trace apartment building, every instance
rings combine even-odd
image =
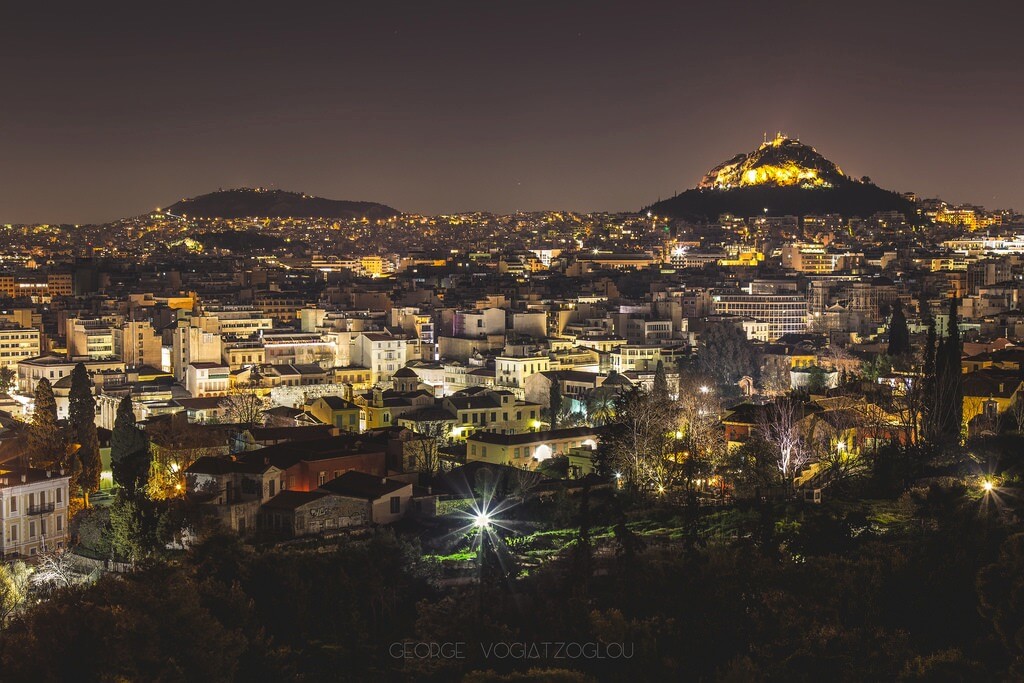
[[[761,341],[774,341],[785,334],[807,332],[808,306],[806,297],[798,294],[714,294],[712,304],[714,313],[733,315],[751,319],[768,324],[766,338]]]
[[[38,329],[13,328],[8,329],[0,328],[0,367],[16,368],[19,362],[39,356],[41,352],[41,337]]]
[[[69,476],[58,472],[32,468],[0,468],[0,558],[30,557],[42,552],[65,547],[69,539],[68,523]]]
[[[121,359],[129,367],[137,367],[148,365],[159,369],[162,365],[162,341],[149,321],[126,321],[122,326],[112,328],[113,354]]]

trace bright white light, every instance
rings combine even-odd
[[[990,480],[985,480],[982,485],[982,487],[985,492],[990,492],[993,490],[994,486],[993,482]]]
[[[622,473],[620,472],[615,472],[614,476],[615,476],[616,479],[621,479],[622,477]]]
[[[700,388],[700,392],[704,394],[707,394],[710,390],[710,388],[706,385],[702,385]]]
[[[491,520],[490,516],[485,513],[479,513],[474,516],[473,523],[474,526],[482,529],[490,526]]]

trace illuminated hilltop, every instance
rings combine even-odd
[[[818,187],[831,187],[848,179],[838,166],[821,155],[814,148],[779,134],[774,139],[765,141],[757,150],[747,154],[740,154],[715,167],[705,175],[698,187],[705,189],[727,189],[760,185]]]
[[[917,216],[912,203],[899,194],[877,187],[866,178],[858,180],[846,175],[837,165],[806,144],[779,134],[771,140],[766,140],[754,151],[737,155],[711,169],[696,187],[645,208],[657,214],[697,221],[715,221],[719,215],[726,213],[744,217],[759,215],[794,215],[798,216],[834,213],[849,217],[857,216],[865,218],[879,212],[898,211],[910,218]]]

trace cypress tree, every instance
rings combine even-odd
[[[39,467],[50,468],[63,466],[66,449],[57,418],[57,407],[51,384],[47,378],[43,378],[37,383],[34,395],[34,411],[27,437],[31,465]]]
[[[557,378],[551,377],[551,385],[549,389],[549,401],[548,414],[551,430],[557,429],[557,423],[559,414],[561,410],[562,400],[562,396],[559,382]]]
[[[922,425],[925,437],[929,439],[933,438],[935,433],[935,417],[938,412],[935,407],[936,397],[936,369],[937,339],[934,319],[929,319],[927,338],[924,353],[922,372],[922,386],[921,390],[922,402]]]
[[[910,353],[911,349],[909,331],[906,318],[901,303],[897,300],[894,305],[888,332],[888,355],[894,357],[902,357]]]
[[[940,341],[935,354],[935,388],[933,406],[936,414],[933,423],[936,437],[945,441],[959,442],[962,427],[963,411],[963,382],[961,362],[962,350],[962,342],[959,331],[957,307],[957,301],[955,297],[950,299],[948,335]]]
[[[78,363],[72,371],[69,399],[69,419],[72,439],[78,446],[77,459],[82,467],[77,482],[83,493],[88,508],[88,495],[98,489],[101,469],[98,436],[95,420],[95,408],[96,402],[93,396],[87,371],[83,363]]]
[[[115,484],[127,493],[133,494],[140,486],[144,486],[150,462],[148,441],[144,432],[137,427],[131,398],[127,396],[119,402],[111,438],[111,465]]]
[[[656,366],[652,392],[655,399],[660,402],[666,402],[670,401],[670,397],[668,383],[663,361],[659,360]]]

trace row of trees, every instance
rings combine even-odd
[[[68,423],[63,429],[58,421],[57,408],[52,386],[47,378],[40,379],[35,390],[35,408],[27,437],[29,461],[33,466],[52,469],[60,469],[71,475],[71,487],[80,489],[85,506],[89,507],[89,495],[99,489],[101,469],[100,447],[96,423],[96,402],[92,392],[91,382],[84,364],[79,362],[72,371],[70,379]]]

